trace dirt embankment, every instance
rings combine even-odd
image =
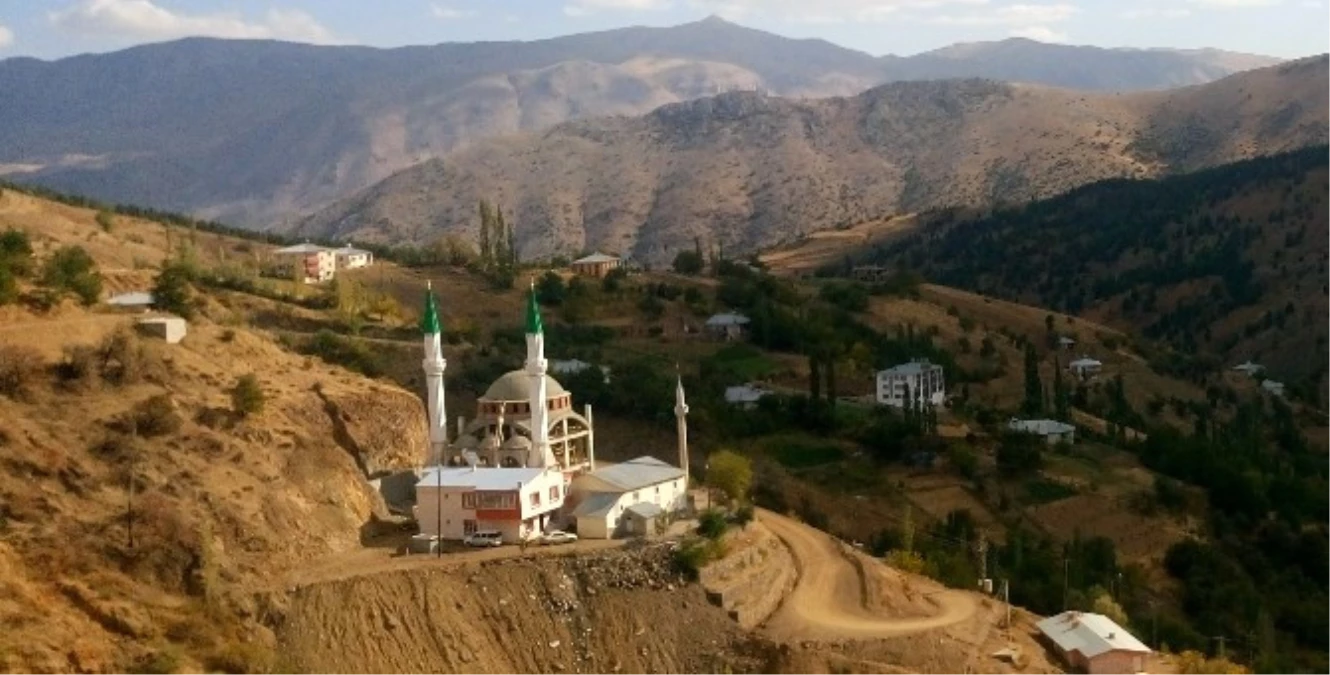
[[[709,565],[702,571],[700,580],[713,602],[718,602],[742,628],[751,629],[761,624],[778,608],[797,582],[798,575],[794,560],[786,546],[765,527],[755,522],[726,540],[729,550],[724,558]]]
[[[283,650],[298,668],[317,672],[771,672],[780,650],[738,628],[722,610],[709,604],[700,585],[685,583],[670,564],[670,547],[666,544],[572,556],[538,556],[370,575],[301,587],[288,597],[289,606],[275,619]]]

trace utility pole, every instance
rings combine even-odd
[[[981,584],[988,579],[987,566],[987,556],[988,544],[986,536],[986,530],[980,529],[977,547],[980,567],[980,576]]]
[[[1010,643],[1011,625],[1011,606],[1009,592],[1009,580],[1005,579],[1003,581],[1003,592],[1006,615],[1006,621],[1005,626],[1006,638],[1009,644]]]
[[[1069,556],[1064,556],[1064,577],[1063,600],[1062,605],[1065,612],[1068,608],[1068,588],[1069,566]]]

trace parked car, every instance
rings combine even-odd
[[[578,539],[577,535],[562,531],[552,531],[542,536],[540,541],[541,545],[554,545],[572,543],[576,542]]]
[[[503,545],[503,537],[501,532],[494,530],[478,531],[464,538],[464,543],[469,546],[476,547],[495,547]]]

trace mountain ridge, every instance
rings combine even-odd
[[[791,39],[716,19],[663,28],[633,27],[526,42],[447,43],[386,49],[357,46],[317,46],[269,40],[237,41],[193,38],[48,61],[18,58],[0,61],[0,88],[11,94],[0,114],[0,170],[17,179],[119,202],[136,203],[259,227],[320,208],[407,167],[500,135],[540,131],[570,119],[645,113],[661,105],[737,89],[761,90],[797,99],[852,95],[885,81],[978,75],[1092,87],[1155,88],[1210,80],[1233,70],[1174,53],[1120,53],[1019,42],[992,43],[974,60],[939,59],[928,55],[876,57],[817,39]],[[675,70],[641,70],[641,59],[679,60]],[[1036,67],[1050,48],[1058,53],[1058,68]]]

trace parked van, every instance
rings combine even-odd
[[[478,547],[495,547],[500,546],[504,543],[502,533],[496,530],[480,530],[464,538],[464,543],[469,546]]]

